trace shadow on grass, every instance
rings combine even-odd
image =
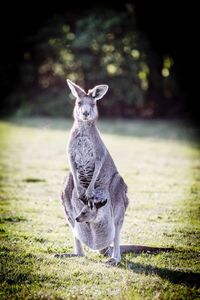
[[[145,246],[137,245],[120,245],[120,252],[124,254],[127,253],[137,253],[135,254],[144,253],[154,253],[165,252],[169,252],[174,250],[174,248],[164,247],[166,248]],[[110,248],[113,249],[113,247]]]
[[[131,271],[138,274],[143,274],[152,276],[153,275],[157,275],[163,279],[167,280],[174,284],[184,284],[188,286],[193,287],[200,288],[200,273],[189,272],[185,272],[181,270],[173,270],[166,268],[161,268],[150,265],[143,264],[141,263],[137,263],[126,260],[126,263],[120,263],[119,268]],[[139,254],[143,253],[156,254],[163,252],[167,252],[178,251],[173,248],[166,248],[154,247],[130,245],[127,248],[127,245],[121,245],[120,247],[121,253],[125,254],[132,253]],[[60,254],[55,254],[54,257],[62,259],[65,258],[69,258],[78,257],[78,255],[65,253]],[[87,260],[95,264],[96,264],[96,260],[86,256],[85,257]]]
[[[47,182],[46,181],[45,179],[35,178],[27,178],[23,180],[24,182],[31,183],[43,182]]]
[[[126,267],[125,265],[126,270],[127,268],[135,273],[149,275],[157,275],[164,279],[168,279],[171,283],[176,284],[184,284],[192,287],[195,286],[198,288],[200,287],[200,273],[186,272],[179,270],[171,270],[167,268],[160,268],[150,265],[145,265],[140,263],[136,263],[128,261],[126,261]],[[178,251],[173,248],[168,248],[152,247],[144,246],[128,245],[130,246],[125,245],[121,245],[120,247],[121,253],[134,253],[138,254],[142,253],[157,254],[163,252],[170,252],[174,251]],[[124,265],[120,265],[121,268],[124,268]]]
[[[4,216],[0,217],[0,224],[4,223],[9,222],[15,223],[23,221],[27,221],[27,219],[22,216],[17,216],[12,215],[8,216]]]
[[[184,284],[188,286],[194,287],[195,285],[198,289],[200,286],[200,273],[187,272],[175,270],[171,270],[167,268],[161,268],[155,267],[151,265],[146,265],[139,263],[128,262],[127,264],[128,268],[129,269],[138,274],[153,275],[157,275],[164,279],[168,279],[171,283],[176,284]]]

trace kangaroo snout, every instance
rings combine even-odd
[[[89,112],[88,111],[84,111],[83,114],[85,117],[89,116]]]
[[[75,220],[78,222],[80,222],[79,216],[78,218],[77,216]]]

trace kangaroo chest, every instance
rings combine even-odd
[[[87,186],[88,184],[91,180],[94,170],[95,166],[95,162],[96,156],[94,144],[88,136],[77,136],[76,138],[71,145],[71,146],[73,153],[73,158],[75,162],[76,166],[77,174],[78,172],[79,179],[82,184],[82,185]]]

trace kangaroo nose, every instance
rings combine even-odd
[[[89,112],[88,111],[84,111],[83,114],[86,118],[89,114]]]

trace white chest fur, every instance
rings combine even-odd
[[[74,158],[75,161],[78,168],[90,165],[93,165],[95,161],[95,152],[94,145],[91,141],[87,136],[78,136],[73,142],[71,145],[72,151]]]

